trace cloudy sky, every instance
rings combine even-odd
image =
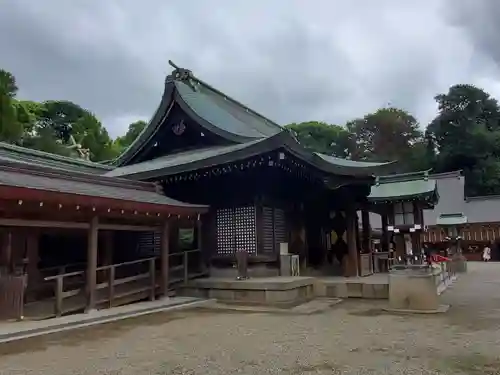
[[[311,120],[339,123],[389,104],[409,110],[424,124],[432,118],[436,110],[433,96],[456,83],[471,83],[481,86],[500,99],[500,1],[493,0],[157,0],[0,0],[0,68],[12,71],[18,82],[20,98],[36,100],[69,99],[96,113],[113,136],[123,134],[130,122],[151,117],[161,97],[165,75],[170,72],[169,59],[183,67],[192,69],[195,75],[281,124]]]

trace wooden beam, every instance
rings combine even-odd
[[[88,233],[87,256],[87,312],[95,309],[97,286],[96,273],[97,275],[97,263],[98,241],[98,217],[96,216],[91,219],[89,230]]]
[[[90,223],[81,222],[48,221],[36,220],[11,219],[0,219],[0,226],[13,227],[27,227],[50,228],[77,229],[86,229],[90,228]],[[147,232],[160,230],[160,226],[139,226],[135,225],[113,224],[98,224],[98,229],[101,230],[126,231],[145,231]]]
[[[163,297],[168,297],[169,277],[169,222],[166,220],[163,224],[161,232],[161,269],[162,291]]]

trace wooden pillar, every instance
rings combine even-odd
[[[161,289],[164,298],[168,297],[169,281],[169,222],[165,221],[163,224],[161,234],[161,276],[162,284]]]
[[[113,264],[113,237],[114,231],[103,231],[101,234],[101,245],[103,245],[99,248],[98,257],[98,266],[107,266]],[[108,281],[109,277],[109,270],[103,270],[98,273],[97,282],[100,283]]]
[[[2,231],[1,253],[1,262],[2,272],[6,274],[12,272],[11,266],[12,260],[12,233],[11,228],[6,228]]]
[[[363,210],[362,213],[362,230],[363,234],[362,245],[364,251],[368,253],[371,252],[371,229],[369,217],[369,213],[367,210]]]
[[[413,255],[421,254],[422,248],[421,233],[423,233],[423,210],[421,204],[417,201],[413,201],[414,220],[414,224],[420,224],[421,229],[417,230],[413,233],[411,233],[413,246]]]
[[[204,241],[203,228],[201,219],[196,220],[197,230],[197,235],[196,240],[197,238],[197,248],[199,251],[199,259],[201,270],[204,271],[207,267],[208,262],[206,260],[205,254],[203,246]]]
[[[90,227],[88,232],[87,255],[87,287],[86,285],[87,293],[87,311],[95,310],[96,295],[97,277],[96,273],[98,252],[98,217],[94,216],[90,222]]]
[[[202,231],[202,222],[199,218],[196,222],[197,226],[197,248],[201,253],[202,249],[203,240]]]
[[[27,268],[28,282],[28,288],[31,289],[41,281],[41,276],[38,268],[39,256],[39,232],[34,228],[27,232],[26,245],[27,260],[28,260]]]
[[[381,216],[382,234],[381,243],[381,247],[382,251],[386,252],[389,251],[389,233],[387,228],[388,226],[388,221],[387,214],[383,213]]]
[[[357,276],[358,272],[358,254],[356,240],[356,236],[357,216],[355,211],[346,211],[347,241],[348,249],[347,260],[347,264],[345,268],[346,273],[345,276]]]

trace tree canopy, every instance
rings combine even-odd
[[[472,85],[460,84],[449,87],[448,92],[434,96],[438,106],[437,116],[424,129],[411,114],[404,110],[396,108],[381,108],[374,112],[348,122],[344,128],[334,125],[310,122],[289,125],[304,145],[316,151],[349,158],[355,160],[378,161],[397,161],[396,172],[403,172],[432,169],[436,172],[463,170],[466,177],[466,194],[470,196],[479,195],[500,194],[500,107],[496,99],[483,90]],[[339,144],[348,145],[344,153],[332,148],[326,148],[324,144],[331,145]],[[321,131],[311,127],[311,124],[321,124]]]
[[[294,133],[303,146],[313,151],[348,159],[371,161],[397,161],[395,172],[402,172],[431,169],[438,173],[462,169],[466,176],[466,194],[472,195],[500,194],[500,107],[496,99],[480,88],[466,84],[458,84],[450,87],[448,91],[435,96],[438,109],[435,118],[428,124],[420,124],[412,114],[401,108],[382,108],[349,121],[345,124],[330,124],[318,121],[310,121],[286,125]],[[62,100],[53,100],[38,102],[22,100],[17,97],[18,89],[15,77],[10,72],[0,69],[0,141],[67,156],[82,157],[82,149],[88,150],[88,157],[95,162],[113,159],[131,145],[147,124],[141,120],[131,123],[125,134],[113,140],[101,122],[90,110],[70,101]]]

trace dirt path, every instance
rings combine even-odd
[[[283,315],[264,313],[232,313],[201,310],[157,315],[81,331],[55,335],[14,345],[0,347],[0,375],[38,374],[42,375],[99,374],[133,375],[148,374],[218,374],[294,374],[472,374],[491,375],[500,373],[500,264],[479,264],[469,264],[470,272],[458,280],[443,296],[443,301],[453,305],[447,314],[431,316],[401,316],[382,313],[383,302],[355,301],[344,302],[323,313],[312,315]]]

